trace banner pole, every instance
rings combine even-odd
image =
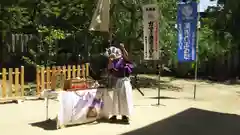
[[[194,101],[196,98],[196,89],[198,88],[196,88],[198,76],[198,53],[199,39],[199,35],[200,21],[199,23],[200,19],[199,5],[199,1],[198,4],[198,12],[197,27],[197,31],[196,46],[196,53],[195,68],[195,76],[194,83],[195,81],[194,86]]]
[[[161,75],[160,77],[161,69],[161,65],[159,63],[158,68],[158,99],[157,97],[158,101],[157,105],[160,105],[160,81],[161,77],[160,79]]]
[[[196,84],[197,84],[197,75],[199,75],[197,74],[198,73],[198,58],[197,58],[198,56],[197,56],[197,51],[196,51],[196,60],[195,60],[195,79],[194,79],[194,101],[196,99],[196,90],[197,88],[196,88]],[[196,48],[198,48],[197,46]],[[197,50],[197,49],[196,50]]]

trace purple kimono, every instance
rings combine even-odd
[[[133,66],[132,64],[126,61],[122,58],[115,60],[111,63],[113,64],[112,67],[115,68],[111,70],[114,70],[115,69],[115,71],[113,73],[114,76],[117,77],[129,77],[132,72]]]

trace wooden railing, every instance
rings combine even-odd
[[[24,68],[23,66],[20,68],[13,68],[15,69],[11,68],[5,69],[7,68],[2,68],[2,73],[0,73],[2,80],[0,84],[0,100],[8,100],[6,99],[12,100],[22,98],[24,98]]]
[[[37,88],[37,92],[38,96],[44,89],[50,89],[51,87],[51,80],[52,76],[56,73],[60,73],[64,74],[65,79],[70,79],[78,77],[83,78],[85,78],[89,76],[89,64],[87,63],[82,65],[77,65],[59,66],[53,66],[52,68],[48,67],[42,67],[38,66],[37,68],[36,75]]]

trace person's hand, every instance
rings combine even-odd
[[[111,62],[116,58],[115,55],[110,55],[109,58],[109,62]]]

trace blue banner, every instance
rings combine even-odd
[[[195,61],[196,59],[196,45],[197,31],[198,17],[198,13],[197,6],[198,6],[197,2],[193,2],[183,3],[182,2],[178,4],[177,20],[178,36],[178,48],[177,53],[178,61],[181,62],[188,62]]]

